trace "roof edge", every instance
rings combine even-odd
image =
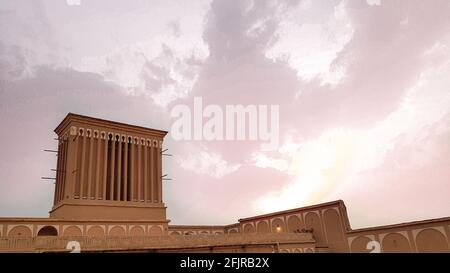
[[[270,217],[282,214],[294,212],[299,211],[308,210],[316,208],[329,206],[332,205],[342,205],[345,207],[343,200],[334,200],[336,201],[332,201],[324,203],[301,207],[291,209],[264,214],[243,218],[238,219],[239,222],[248,221],[254,220],[259,218]]]
[[[99,125],[108,126],[114,125],[124,127],[124,128],[134,130],[143,133],[150,133],[154,135],[162,138],[167,135],[168,131],[161,130],[130,124],[115,121],[87,116],[73,113],[69,112],[65,117],[54,130],[55,134],[59,134],[65,129],[69,122],[75,120],[81,122],[91,122],[96,123]]]

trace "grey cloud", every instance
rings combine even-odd
[[[169,29],[172,31],[172,32],[175,37],[179,37],[181,34],[180,22],[178,21],[173,21],[168,24]]]
[[[333,65],[343,65],[346,69],[347,76],[342,83],[335,88],[327,86],[320,86],[319,80],[301,85],[302,94],[298,99],[298,120],[299,130],[306,135],[310,134],[317,135],[322,129],[332,125],[336,127],[367,128],[371,126],[377,121],[384,118],[398,107],[408,89],[414,85],[425,68],[425,59],[423,54],[450,31],[450,1],[435,1],[431,4],[421,1],[415,2],[407,1],[400,5],[387,0],[380,6],[373,6],[363,5],[358,1],[351,1],[346,8],[355,30],[352,40],[346,46],[339,54]],[[402,23],[407,19],[407,24]]]
[[[208,43],[210,50],[210,58],[218,61],[229,62],[234,62],[244,55],[248,54],[252,54],[257,51],[261,52],[275,31],[276,23],[273,17],[273,10],[270,5],[270,1],[239,1],[233,0],[231,1],[213,1],[210,12],[208,16],[208,26],[205,31],[204,38]],[[251,37],[247,35],[247,31],[260,20],[264,20],[263,26],[264,28],[257,36]]]
[[[23,53],[21,48],[17,46],[8,47],[1,42],[0,43],[0,81],[4,81],[8,79],[16,79],[22,77],[28,65],[26,58]]]

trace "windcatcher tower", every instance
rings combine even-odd
[[[163,139],[167,132],[163,131],[73,114],[69,113],[54,131],[58,136],[58,155],[56,175],[56,183],[53,208],[50,212],[50,217],[60,219],[109,220],[136,220],[158,222],[167,224],[166,211],[162,196],[162,147]]]

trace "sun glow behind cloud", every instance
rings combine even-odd
[[[290,158],[287,169],[291,177],[290,182],[279,191],[273,192],[255,201],[254,206],[261,212],[271,212],[300,206],[313,204],[328,199],[338,199],[341,193],[357,184],[362,183],[360,175],[383,165],[387,153],[394,148],[401,138],[401,145],[413,145],[433,133],[427,129],[439,124],[437,132],[449,130],[450,124],[436,122],[450,114],[450,94],[447,90],[450,80],[450,61],[437,67],[431,68],[424,72],[418,81],[410,90],[398,109],[384,120],[377,123],[373,128],[362,130],[332,129],[323,133],[316,139],[310,141],[295,143],[288,139],[280,149],[280,153]],[[384,167],[382,171],[387,172],[404,168],[413,170],[420,167],[435,156],[436,151],[430,148],[417,146],[417,148],[409,158],[395,158],[389,167]],[[432,60],[436,58],[436,54],[443,54],[437,45],[425,55]],[[269,167],[270,158],[261,156],[255,157],[257,166],[265,163],[265,167]],[[278,165],[274,164],[273,168],[278,169]]]
[[[335,183],[342,180],[347,173],[343,170],[350,169],[358,147],[364,138],[364,133],[348,131],[341,129],[336,129],[325,132],[317,139],[311,141],[300,143],[297,150],[292,156],[287,172],[291,175],[291,180],[280,192],[271,194],[262,198],[256,202],[260,211],[267,212],[286,209],[316,202],[318,200],[329,191],[333,189]],[[286,144],[292,146],[291,142]]]

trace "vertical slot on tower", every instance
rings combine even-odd
[[[110,194],[111,190],[111,183],[112,178],[111,174],[112,160],[112,145],[113,147],[112,140],[112,134],[109,134],[108,136],[107,147],[107,169],[106,176],[107,174],[106,185],[106,195],[105,200],[111,200],[111,196],[112,197]]]

